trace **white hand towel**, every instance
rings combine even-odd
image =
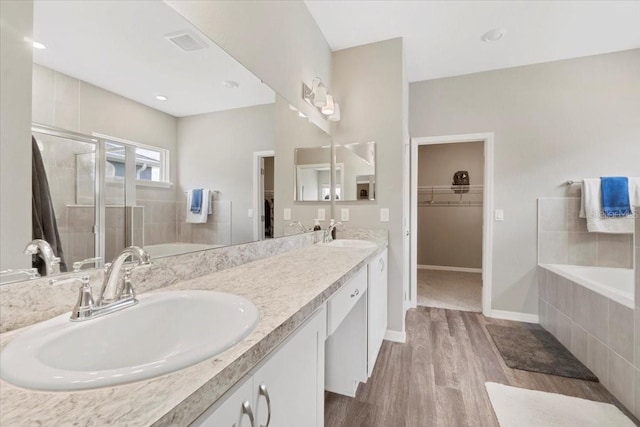
[[[192,201],[193,190],[189,190],[187,193],[186,214],[186,223],[206,223],[208,219],[208,215],[211,213],[210,198],[210,190],[206,189],[202,189],[202,205],[199,213],[195,213],[191,212],[191,199]]]
[[[601,182],[600,178],[586,178],[583,180],[580,218],[587,218],[587,228],[589,232],[594,232],[618,234],[628,234],[634,232],[634,219],[637,212],[633,207],[640,206],[640,178],[629,178],[629,195],[633,213],[626,217],[620,218],[606,217],[602,209],[602,205]]]

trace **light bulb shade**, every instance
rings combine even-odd
[[[332,96],[327,94],[326,99],[326,104],[321,109],[322,114],[326,115],[330,115],[334,113],[334,101]]]
[[[314,95],[313,102],[316,107],[323,107],[326,105],[327,101],[327,97],[328,93],[327,88],[323,83],[319,83],[314,93]]]
[[[340,121],[341,118],[340,113],[340,108],[338,103],[334,103],[334,112],[328,118],[329,121],[333,121],[335,122]]]

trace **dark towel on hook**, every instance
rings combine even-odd
[[[37,144],[35,137],[32,136],[32,239],[42,239],[48,242],[52,248],[56,256],[60,258],[60,272],[66,272],[67,268],[65,261],[58,229],[47,177],[40,151]],[[41,274],[45,274],[45,266],[43,261],[38,255],[33,260],[32,264]]]
[[[608,217],[624,217],[632,214],[630,203],[628,177],[601,177],[601,183],[602,205],[604,214]]]

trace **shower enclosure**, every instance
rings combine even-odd
[[[136,230],[136,221],[141,224],[143,214],[135,210],[135,182],[133,190],[128,190],[131,173],[127,173],[133,164],[132,176],[135,181],[135,149],[120,142],[93,135],[87,135],[50,126],[32,123],[32,131],[42,156],[49,183],[51,196],[63,249],[70,272],[75,264],[84,261],[91,266],[100,267],[127,246],[142,242],[141,226]]]

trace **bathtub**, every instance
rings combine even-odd
[[[585,266],[554,264],[540,264],[540,267],[566,278],[610,299],[633,309],[635,305],[634,302],[634,270],[626,268],[593,267]]]
[[[144,246],[144,250],[153,258],[170,256],[192,252],[218,248],[226,245],[199,244],[195,243],[181,243],[177,242],[175,243],[169,243],[150,245]]]

